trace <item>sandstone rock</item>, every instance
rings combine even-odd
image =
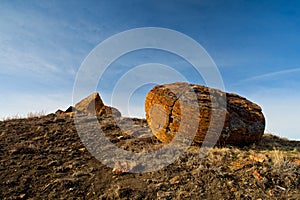
[[[80,113],[91,114],[95,114],[100,116],[104,116],[112,115],[115,117],[121,117],[121,113],[115,108],[108,106],[104,105],[104,104],[99,94],[99,93],[96,92],[92,94],[79,102],[75,104],[75,108],[69,108],[69,110],[72,110]]]
[[[126,173],[132,170],[137,165],[136,162],[122,161],[124,162],[117,161],[114,166],[113,171],[112,169],[113,174],[117,174],[115,175]]]
[[[264,132],[265,124],[265,120],[260,108],[257,104],[253,103],[245,98],[238,95],[223,92],[217,89],[213,89],[203,86],[185,83],[173,83],[154,87],[147,95],[145,102],[146,119],[154,135],[161,141],[165,143],[169,143],[179,131],[187,135],[191,134],[195,134],[194,141],[201,144],[205,138],[209,140],[217,137],[217,144],[221,145],[226,144],[242,146],[251,144],[260,140]],[[220,127],[221,134],[218,132],[216,127]]]
[[[63,115],[65,112],[59,109],[59,111],[58,109],[55,113],[55,115]]]
[[[119,110],[113,107],[109,106],[103,106],[99,112],[98,115],[103,116],[103,115],[110,116],[108,115],[116,117],[121,117],[121,114]]]
[[[103,104],[102,100],[97,92],[95,92],[79,102],[75,104],[75,109],[81,112],[86,113],[92,114],[95,113],[99,113],[103,107],[104,106],[104,102]]]
[[[64,110],[66,111],[60,110],[60,109],[55,112],[55,115],[60,116],[66,115],[71,116],[73,116],[74,112],[80,112],[76,110],[75,107],[71,106],[69,106],[68,109]]]
[[[71,106],[69,106],[68,109],[65,110],[65,113],[69,113],[76,112],[76,111],[75,107]]]

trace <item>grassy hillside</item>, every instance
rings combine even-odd
[[[300,141],[291,141],[269,134],[265,134],[260,143],[249,147],[240,148],[229,146],[221,148],[215,148],[204,158],[200,159],[198,155],[200,147],[192,146],[172,164],[154,172],[136,174],[126,173],[114,174],[113,169],[104,165],[92,156],[83,145],[76,131],[72,117],[66,116],[58,116],[51,114],[43,117],[32,117],[25,119],[12,119],[0,122],[0,199],[134,199],[299,199],[300,193]],[[140,138],[127,135],[117,127],[114,121],[106,117],[98,118],[101,127],[111,141],[121,148],[138,152],[155,150],[163,145],[153,137],[147,138]],[[128,131],[140,135],[149,134],[149,130],[144,119],[134,119],[135,125],[127,125]],[[122,123],[126,125],[128,119],[123,118]],[[90,126],[87,119],[85,125]]]

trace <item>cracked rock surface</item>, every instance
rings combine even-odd
[[[260,140],[264,132],[265,126],[265,119],[262,113],[261,107],[245,98],[238,95],[229,93],[199,85],[177,82],[178,83],[167,84],[154,87],[147,95],[145,102],[146,119],[154,135],[161,141],[165,143],[171,142],[175,136],[179,134],[185,137],[193,138],[194,142],[199,143],[214,144],[223,145],[227,144],[241,146],[252,144]]]

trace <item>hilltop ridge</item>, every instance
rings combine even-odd
[[[60,115],[50,114],[45,116],[22,119],[14,119],[0,122],[0,180],[0,199],[52,199],[56,198],[71,199],[178,199],[186,198],[221,199],[277,199],[298,199],[300,194],[300,142],[284,139],[265,133],[260,143],[247,147],[242,148],[227,146],[220,148],[214,148],[205,158],[199,159],[198,154],[201,147],[193,145],[172,164],[157,171],[145,173],[114,173],[112,168],[105,166],[91,155],[82,143],[76,131],[73,118],[68,115]],[[152,151],[161,148],[163,144],[154,137],[138,137],[145,134],[151,133],[145,119],[120,118],[124,126],[128,128],[126,136],[120,130],[111,117],[107,116],[102,116],[97,119],[106,136],[117,146],[127,151],[139,152]],[[127,120],[134,120],[134,125],[129,125]],[[87,119],[86,123],[87,127],[89,123]]]

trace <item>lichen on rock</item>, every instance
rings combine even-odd
[[[154,135],[161,141],[165,143],[171,142],[176,134],[182,132],[187,136],[194,133],[194,141],[201,144],[205,139],[208,141],[217,141],[217,145],[226,144],[242,146],[251,144],[260,140],[264,132],[265,124],[265,120],[260,106],[236,94],[226,93],[216,89],[209,88],[204,86],[179,82],[156,86],[147,94],[145,102],[146,119]]]

